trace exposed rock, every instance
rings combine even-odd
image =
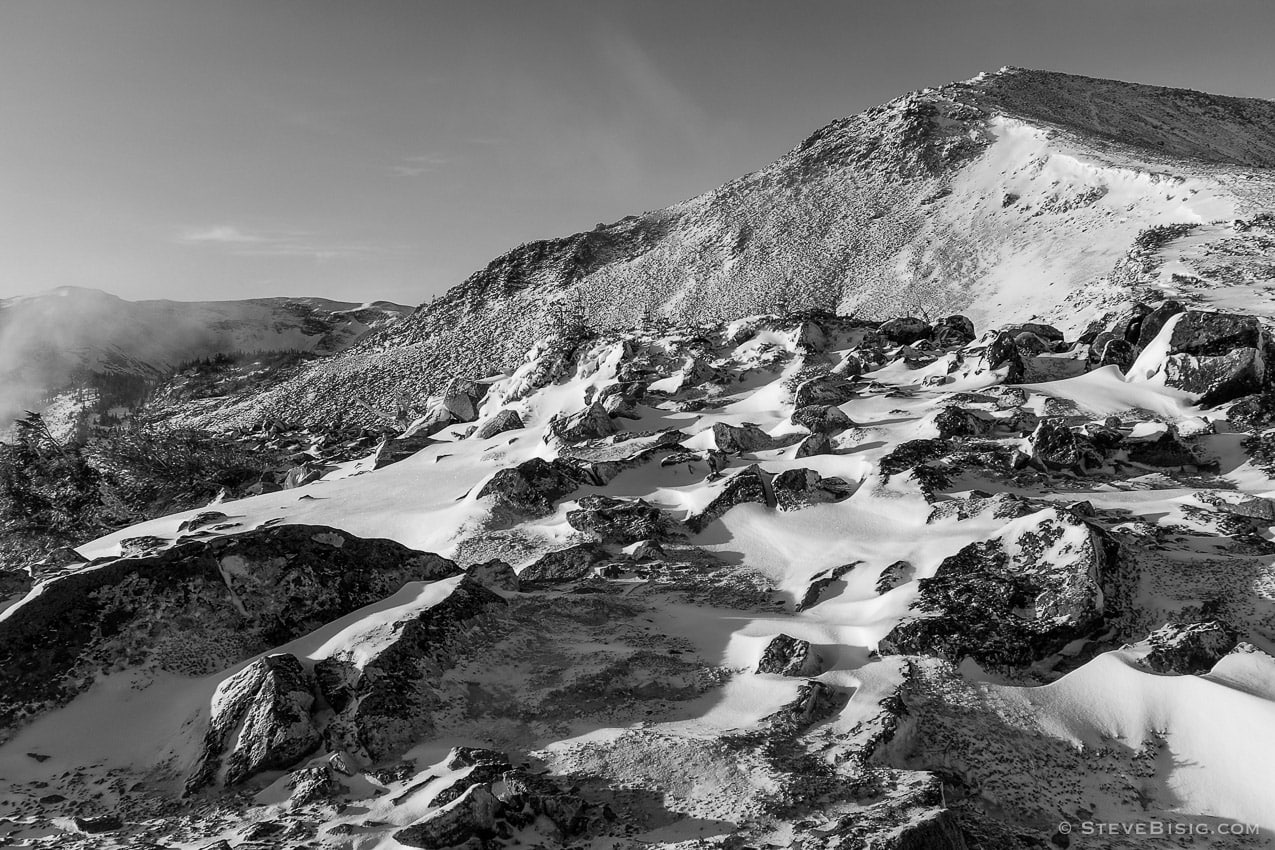
[[[1160,467],[1179,467],[1187,465],[1201,465],[1202,461],[1191,448],[1180,440],[1174,428],[1168,426],[1156,439],[1125,438],[1121,444],[1131,462]]]
[[[374,459],[374,468],[378,469],[401,461],[415,454],[424,448],[437,442],[422,430],[412,434],[386,440],[377,448]]]
[[[773,500],[768,494],[768,488],[765,475],[757,465],[753,464],[727,479],[719,493],[701,512],[686,519],[685,525],[693,533],[698,533],[723,515],[734,506],[748,502],[766,505],[773,505]]]
[[[1198,491],[1193,494],[1196,500],[1215,507],[1220,511],[1237,516],[1246,517],[1269,523],[1275,523],[1275,503],[1266,498],[1230,491]]]
[[[984,360],[987,367],[993,370],[1007,367],[1005,381],[1012,383],[1022,380],[1024,372],[1024,362],[1013,337],[1001,331],[984,350]]]
[[[393,626],[388,639],[381,637],[363,646],[356,642],[350,649],[341,649],[315,664],[315,677],[326,701],[336,712],[326,731],[330,744],[349,753],[366,754],[368,760],[379,761],[398,756],[431,732],[434,713],[443,705],[436,688],[439,677],[476,643],[475,637],[493,626],[508,603],[478,582],[465,575],[446,598],[434,605],[406,613]]]
[[[497,413],[480,426],[473,436],[476,439],[485,440],[507,431],[523,429],[525,426],[517,410],[504,409]]]
[[[178,527],[178,532],[185,532],[194,531],[220,522],[229,518],[224,512],[211,510],[199,512],[193,517],[180,523]]]
[[[811,405],[795,409],[791,415],[791,421],[796,425],[805,428],[812,433],[833,434],[855,425],[851,418],[838,407],[830,405]]]
[[[650,538],[659,540],[680,532],[679,524],[662,511],[641,499],[631,500],[618,499],[600,495],[590,495],[579,499],[579,508],[567,512],[567,521],[576,530],[594,533],[605,543],[626,545]]]
[[[806,610],[821,601],[822,594],[833,584],[841,579],[857,566],[860,562],[851,562],[823,571],[814,577],[796,606],[798,612]]]
[[[795,510],[815,504],[839,501],[845,498],[853,492],[853,488],[840,478],[823,478],[816,471],[805,468],[788,469],[773,478],[771,484],[775,503],[780,510]]]
[[[990,417],[985,418],[977,412],[954,405],[947,405],[935,416],[934,423],[939,432],[939,439],[949,439],[953,437],[966,437],[986,435],[993,430],[995,423]]]
[[[485,839],[494,837],[496,830],[496,822],[502,810],[502,803],[491,793],[490,786],[480,784],[469,787],[460,797],[444,806],[431,812],[415,823],[394,833],[394,839],[403,845],[431,850],[438,850],[464,844],[472,839]]]
[[[1168,334],[1168,352],[1162,367],[1167,385],[1197,394],[1202,405],[1219,404],[1260,390],[1267,380],[1266,365],[1272,354],[1271,340],[1256,317],[1188,310],[1177,315]]]
[[[466,568],[466,574],[475,581],[492,590],[517,592],[519,588],[519,580],[518,576],[510,565],[500,560],[491,560],[486,562],[473,564]]]
[[[687,436],[676,429],[656,432],[640,433],[623,433],[600,439],[584,441],[573,445],[563,445],[559,453],[560,459],[571,464],[578,470],[577,476],[589,483],[601,486],[611,481],[624,470],[639,467],[661,456],[676,452],[681,449],[681,443]]]
[[[542,458],[533,458],[513,467],[500,470],[487,481],[477,493],[478,498],[490,497],[494,506],[506,519],[535,518],[551,514],[557,502],[576,490],[581,484],[580,473],[574,465],[560,459],[546,460]]]
[[[833,453],[833,447],[829,435],[825,433],[812,433],[799,444],[794,455],[797,459]]]
[[[1018,350],[1032,356],[1038,355],[1052,350],[1052,346],[1046,340],[1034,333],[1027,331],[1021,331],[1014,335],[1014,342]]]
[[[1209,672],[1216,663],[1236,646],[1238,637],[1234,630],[1224,623],[1217,620],[1187,624],[1168,624],[1149,635],[1146,639],[1152,650],[1139,660],[1139,664],[1157,673],[1177,675],[1203,674]]]
[[[592,574],[594,567],[613,559],[612,555],[600,544],[589,542],[548,553],[521,571],[518,578],[523,582],[542,582],[547,583],[572,581],[585,578]]]
[[[771,640],[766,646],[758,663],[757,672],[795,677],[811,677],[819,675],[824,669],[823,659],[813,649],[810,643],[781,633]]]
[[[1004,327],[1001,331],[1017,338],[1019,334],[1028,333],[1046,342],[1050,349],[1055,345],[1064,341],[1064,334],[1054,326],[1032,322],[1023,322]]]
[[[121,830],[124,826],[124,820],[117,813],[112,813],[94,816],[75,816],[73,821],[77,829],[87,834],[99,834]]]
[[[800,408],[812,405],[840,405],[855,397],[852,381],[843,374],[831,373],[808,379],[797,386],[793,395],[793,408]]]
[[[1139,350],[1147,347],[1156,337],[1170,318],[1178,314],[1186,311],[1186,307],[1181,303],[1175,300],[1166,300],[1162,304],[1143,315],[1137,329],[1137,340],[1127,340],[1134,347]]]
[[[47,706],[61,704],[91,684],[102,672],[137,666],[191,676],[205,676],[294,639],[330,621],[391,595],[409,581],[430,581],[460,574],[455,564],[435,555],[417,552],[392,541],[361,538],[323,526],[280,525],[180,545],[147,557],[115,560],[54,579],[0,623],[0,729],[10,728]]]
[[[288,776],[287,785],[291,789],[290,802],[294,805],[298,806],[332,797],[338,792],[339,786],[327,765],[304,768],[294,771]]]
[[[891,563],[883,569],[875,587],[876,591],[880,594],[884,594],[909,581],[915,576],[915,566],[905,560],[900,560]]]
[[[884,322],[877,328],[877,332],[886,339],[897,344],[910,344],[930,336],[933,330],[927,322],[921,319],[913,317],[899,317]]]
[[[546,441],[551,437],[566,443],[572,443],[604,437],[615,433],[619,430],[617,425],[601,404],[595,401],[584,409],[569,415],[557,415],[550,420]]]
[[[1032,461],[1044,469],[1054,471],[1068,470],[1083,474],[1089,470],[1101,466],[1102,459],[1087,437],[1077,434],[1062,421],[1057,419],[1045,419],[1040,422],[1030,438],[1032,449]]]
[[[935,343],[941,347],[963,346],[973,341],[976,337],[974,324],[970,319],[962,315],[952,315],[940,319],[935,325],[932,337]]]
[[[314,750],[321,740],[310,713],[315,698],[305,672],[297,658],[289,654],[276,654],[259,659],[222,683],[213,696],[211,712],[199,762],[185,784],[186,793],[191,793],[216,782],[232,787],[262,771],[285,769]]]
[[[930,616],[903,621],[879,642],[881,654],[932,654],[957,663],[969,656],[984,666],[1021,667],[1043,658],[1099,625],[1105,605],[1101,582],[1107,556],[1099,536],[1080,519],[1067,512],[1051,509],[1039,512],[1036,524],[1018,525],[1004,536],[968,545],[942,562],[932,578],[919,580],[919,597],[912,607]]]
[[[1089,364],[1091,368],[1099,368],[1110,365],[1115,365],[1123,373],[1127,373],[1136,359],[1137,352],[1133,345],[1121,339],[1110,338],[1103,341],[1101,346],[1092,347],[1090,351]]]

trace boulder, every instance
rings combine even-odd
[[[324,526],[279,525],[182,544],[144,557],[119,559],[59,577],[46,584],[42,593],[11,609],[0,625],[0,643],[7,655],[0,664],[0,734],[46,708],[65,703],[105,673],[135,667],[187,676],[208,676],[313,631],[317,627],[392,595],[410,581],[431,581],[461,574],[454,562],[386,540],[366,539]]]
[[[641,499],[627,500],[598,495],[589,495],[580,499],[578,508],[567,513],[567,521],[575,530],[594,533],[605,543],[624,545],[638,542],[648,538],[659,540],[680,532],[679,524],[661,510]]]
[[[1188,310],[1170,318],[1173,326],[1162,328],[1157,339],[1167,334],[1167,354],[1162,364],[1153,364],[1150,373],[1154,375],[1157,365],[1163,369],[1166,385],[1197,394],[1202,405],[1215,405],[1261,390],[1267,381],[1266,366],[1272,354],[1272,342],[1256,317]]]
[[[774,438],[754,424],[748,423],[741,426],[734,426],[719,422],[713,425],[712,431],[717,449],[732,454],[742,454],[770,450],[793,444],[801,439],[800,435],[790,435],[783,438]]]
[[[1121,339],[1133,345],[1137,346],[1140,336],[1142,323],[1146,315],[1150,313],[1152,308],[1145,304],[1137,303],[1117,317],[1110,330],[1114,337]]]
[[[1052,348],[1049,342],[1036,334],[1028,331],[1021,331],[1014,335],[1014,342],[1019,351],[1031,356],[1035,356],[1050,351]]]
[[[830,373],[808,379],[797,386],[793,395],[793,402],[795,409],[810,405],[840,405],[856,397],[851,380],[841,373]]]
[[[794,609],[799,612],[806,610],[820,602],[825,591],[832,585],[858,566],[860,562],[851,562],[821,572],[813,577],[802,597]]]
[[[790,417],[793,424],[804,428],[812,433],[833,434],[856,425],[851,418],[838,407],[831,405],[811,405],[795,409]]]
[[[497,413],[480,426],[474,435],[474,439],[487,439],[508,431],[521,429],[525,426],[518,412],[511,409],[503,409]]]
[[[608,436],[617,432],[619,428],[601,404],[595,401],[583,410],[567,415],[557,415],[551,419],[546,436],[546,442],[552,437],[562,442],[571,443]]]
[[[472,564],[466,568],[466,574],[476,582],[492,590],[516,592],[519,590],[519,578],[511,566],[503,561],[494,559],[483,563]]]
[[[1104,599],[1101,583],[1106,566],[1106,551],[1099,534],[1079,518],[1065,510],[1049,509],[1036,513],[1034,523],[1014,522],[1003,535],[970,544],[942,562],[932,578],[918,580],[918,599],[910,606],[923,616],[903,621],[878,643],[881,654],[932,654],[958,664],[967,656],[986,667],[1012,668],[1027,666],[1062,649],[1066,644],[1095,630],[1102,622]]]
[[[1160,332],[1171,317],[1186,311],[1186,307],[1181,303],[1175,300],[1166,300],[1162,304],[1143,315],[1138,326],[1136,340],[1127,340],[1133,347],[1139,350],[1147,347]]]
[[[1110,337],[1102,341],[1101,346],[1096,345],[1090,348],[1087,364],[1091,369],[1099,368],[1110,365],[1115,365],[1123,373],[1127,373],[1136,359],[1137,351],[1133,345],[1121,339]]]
[[[1029,333],[1046,342],[1051,349],[1056,345],[1064,341],[1064,334],[1054,326],[1033,322],[1024,322],[1007,326],[1001,330],[1014,338],[1023,333]]]
[[[1168,624],[1149,635],[1146,640],[1152,650],[1137,661],[1140,665],[1156,673],[1176,675],[1197,675],[1209,672],[1218,661],[1234,649],[1238,641],[1238,636],[1232,628],[1224,623],[1217,620],[1185,624]]]
[[[599,544],[591,542],[574,545],[568,548],[547,553],[530,565],[524,568],[519,575],[520,582],[549,583],[573,581],[589,577],[596,566],[615,559],[610,552]]]
[[[304,768],[291,772],[287,780],[287,785],[291,790],[289,800],[292,805],[298,806],[327,799],[337,794],[340,788],[331,771],[326,765]]]
[[[933,329],[927,322],[922,319],[914,317],[898,317],[884,322],[877,328],[877,332],[886,339],[897,344],[910,344],[929,337]]]
[[[1168,426],[1157,437],[1146,439],[1127,437],[1120,442],[1129,461],[1150,466],[1165,467],[1180,467],[1190,465],[1202,465],[1203,461],[1199,458],[1191,447],[1182,442],[1174,428]]]
[[[460,422],[472,422],[478,417],[478,405],[486,393],[487,386],[466,378],[454,377],[445,387],[440,398],[440,405],[450,416],[451,421]]]
[[[769,496],[765,475],[757,465],[753,464],[727,479],[717,495],[701,512],[686,518],[685,525],[690,531],[697,534],[736,505],[750,503],[774,505]]]
[[[628,432],[599,439],[583,441],[575,444],[565,444],[560,447],[559,458],[576,468],[578,477],[590,484],[601,486],[611,481],[624,470],[637,468],[659,457],[679,452],[686,435],[676,430],[640,433]]]
[[[547,460],[540,458],[533,458],[515,466],[500,470],[491,477],[477,493],[477,497],[490,499],[497,511],[513,520],[542,517],[552,514],[557,502],[576,490],[582,483],[580,474],[574,465],[560,459]]]
[[[1076,433],[1060,419],[1043,419],[1029,438],[1032,449],[1031,460],[1040,468],[1051,471],[1071,471],[1083,474],[1089,470],[1101,466],[1103,461],[1087,437]]]
[[[975,327],[970,319],[962,315],[950,315],[939,320],[935,324],[932,336],[933,342],[942,347],[963,346],[968,344],[976,338]]]
[[[1006,368],[1005,380],[1012,383],[1022,380],[1025,366],[1021,355],[1013,337],[1001,331],[986,347],[983,354],[985,364],[990,369],[994,370]]]
[[[310,713],[316,699],[306,673],[296,656],[284,653],[262,657],[220,684],[214,694],[208,726],[197,765],[185,785],[187,795],[219,781],[226,786],[236,785],[263,771],[285,769],[317,748],[321,739]]]
[[[775,476],[771,482],[775,505],[781,510],[796,510],[815,504],[839,501],[849,496],[853,491],[853,487],[842,479],[833,477],[823,478],[814,470],[806,468],[788,469]]]
[[[123,828],[125,822],[117,812],[93,816],[74,816],[73,822],[77,830],[87,834],[99,834],[116,831]]]
[[[771,640],[764,649],[757,667],[757,673],[797,677],[811,677],[819,675],[824,669],[824,661],[807,641],[794,638],[785,634],[780,634]]]
[[[795,453],[797,459],[820,455],[833,454],[833,447],[830,437],[825,433],[812,433],[799,444]]]
[[[412,434],[384,440],[378,447],[375,453],[373,464],[376,470],[401,461],[415,454],[424,448],[437,442],[426,434],[423,429]]]
[[[464,844],[475,839],[482,841],[495,837],[497,821],[504,807],[492,793],[489,785],[477,784],[468,788],[461,796],[442,807],[432,811],[415,823],[394,833],[393,839],[402,845],[430,850],[440,850]]]
[[[940,439],[947,439],[955,437],[969,437],[986,435],[992,431],[995,424],[994,420],[981,416],[976,412],[953,405],[948,405],[939,411],[934,420],[934,424],[938,431]]]

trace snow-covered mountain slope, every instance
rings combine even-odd
[[[1199,828],[1251,824],[1261,834],[1208,833],[1210,847],[1269,846],[1275,831],[1275,791],[1264,780],[1275,752],[1275,560],[1270,398],[1269,335],[1257,322],[1169,305],[1120,317],[1079,345],[1044,324],[976,335],[966,321],[872,323],[813,313],[540,340],[515,371],[484,388],[457,380],[414,427],[415,455],[375,470],[375,458],[348,463],[310,485],[153,520],[80,547],[88,563],[47,564],[35,589],[0,612],[0,784],[8,842],[65,846],[232,845],[368,848],[479,846],[934,848],[1066,846],[1057,824],[1169,823],[1192,828],[1155,847],[1201,840]],[[1106,835],[1100,847],[1146,847],[1145,833]]]
[[[160,300],[130,302],[100,291],[74,287],[62,287],[43,294],[0,300],[0,381],[5,389],[0,397],[0,421],[6,422],[26,408],[41,408],[44,397],[79,384],[87,373],[133,376],[155,380],[183,361],[236,351],[295,350],[329,354],[344,350],[370,332],[385,328],[413,312],[411,308],[384,302],[357,304],[317,298],[268,298],[238,301],[183,302]]]
[[[479,378],[514,367],[525,350],[546,332],[576,320],[597,328],[625,328],[657,315],[684,320],[727,320],[774,309],[821,308],[876,318],[960,310],[981,324],[1041,317],[1071,331],[1131,298],[1131,290],[1150,282],[1131,261],[1152,228],[1179,225],[1221,229],[1275,208],[1275,103],[1037,71],[1006,69],[968,81],[913,93],[821,129],[774,163],[695,198],[582,233],[523,245],[509,252],[393,329],[371,336],[339,358],[313,366],[267,394],[189,411],[202,425],[251,424],[266,405],[290,418],[331,422],[361,414],[346,403],[352,391],[376,407],[418,401],[456,375]],[[1212,263],[1270,253],[1258,242],[1217,240]],[[1254,277],[1271,281],[1268,264],[1249,263]]]

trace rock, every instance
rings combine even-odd
[[[969,344],[976,338],[974,323],[968,318],[962,315],[952,315],[943,318],[936,322],[932,336],[935,343],[941,347],[962,346]]]
[[[383,468],[411,457],[426,447],[436,443],[423,429],[414,433],[383,441],[377,449],[374,458],[373,465],[375,469]]]
[[[1041,421],[1029,439],[1032,447],[1032,461],[1043,469],[1053,471],[1071,471],[1083,474],[1089,470],[1102,465],[1102,458],[1093,447],[1088,438],[1077,434],[1059,419],[1046,419]]]
[[[1116,366],[1123,373],[1127,373],[1135,360],[1137,352],[1133,345],[1121,339],[1110,338],[1102,342],[1101,348],[1091,347],[1088,362],[1090,368],[1099,368],[1110,365]]]
[[[572,581],[586,578],[593,574],[594,567],[614,559],[612,555],[600,544],[590,542],[579,544],[543,555],[540,559],[523,569],[519,576],[520,582],[550,583]]]
[[[968,437],[985,435],[991,432],[995,425],[994,420],[984,418],[973,411],[965,409],[955,405],[947,405],[935,416],[934,425],[938,430],[940,439],[949,439],[953,437]]]
[[[180,523],[178,527],[178,532],[185,532],[194,531],[220,522],[228,518],[227,514],[219,511],[203,511],[198,513],[193,517]]]
[[[440,405],[450,416],[453,422],[472,422],[478,417],[478,404],[486,393],[487,386],[466,378],[454,377],[445,387],[440,400]]]
[[[795,409],[790,417],[794,425],[805,428],[812,433],[833,434],[856,425],[851,418],[838,407],[830,405],[812,405]]]
[[[648,538],[659,540],[680,532],[679,524],[659,509],[641,499],[626,500],[597,495],[589,495],[578,500],[579,508],[568,512],[566,518],[571,527],[577,530],[594,533],[605,543],[624,545],[635,543]]]
[[[1186,311],[1186,307],[1181,303],[1175,300],[1166,300],[1160,305],[1142,316],[1138,329],[1138,335],[1136,340],[1127,340],[1135,348],[1139,350],[1147,347],[1156,337],[1171,317]]]
[[[799,440],[800,435],[776,440],[756,425],[750,424],[734,426],[719,422],[713,425],[712,431],[717,449],[730,454],[742,454],[770,450],[792,444]]]
[[[835,373],[812,377],[798,385],[793,394],[794,409],[813,405],[840,405],[855,397],[852,381],[843,374]]]
[[[1002,332],[1014,337],[1024,333],[1029,333],[1046,342],[1051,350],[1055,345],[1064,341],[1064,334],[1055,327],[1050,325],[1032,322],[1023,322],[1003,327]]]
[[[482,635],[499,630],[507,604],[505,600],[466,574],[443,600],[427,607],[406,610],[386,629],[384,624],[372,624],[375,640],[352,640],[350,649],[341,648],[314,664],[315,678],[326,702],[335,712],[325,731],[329,745],[375,763],[397,757],[433,732],[434,715],[446,706],[437,686],[439,678],[477,645]]]
[[[123,828],[124,823],[120,815],[113,813],[94,816],[75,816],[73,821],[77,829],[88,834],[98,834],[116,831]]]
[[[853,488],[840,478],[822,478],[815,470],[804,468],[788,469],[776,476],[771,482],[775,505],[781,510],[796,510],[815,504],[839,501],[847,497],[853,492]]]
[[[64,704],[104,673],[137,667],[191,677],[211,675],[308,633],[323,624],[390,596],[411,581],[431,581],[461,574],[454,562],[386,540],[366,539],[324,526],[278,525],[185,543],[145,557],[120,559],[51,580],[39,595],[10,610],[0,625],[0,643],[8,656],[0,666],[0,732],[49,707]]]
[[[486,562],[473,564],[466,568],[466,574],[480,584],[492,590],[516,592],[520,589],[518,576],[510,565],[500,560],[491,560]]]
[[[1267,381],[1266,365],[1272,354],[1271,340],[1256,317],[1188,310],[1175,316],[1171,329],[1162,328],[1157,340],[1167,332],[1168,353],[1162,365],[1166,385],[1198,394],[1201,405],[1219,404],[1260,390]]]
[[[602,405],[595,401],[586,408],[573,414],[555,416],[550,421],[546,440],[553,438],[566,443],[571,443],[608,436],[617,432],[619,428]]]
[[[289,468],[281,484],[283,489],[294,489],[316,481],[324,475],[324,467],[316,463],[309,462]]]
[[[1270,524],[1275,522],[1275,502],[1262,497],[1253,496],[1235,491],[1198,491],[1193,494],[1196,500],[1212,506],[1225,513],[1254,519]]]
[[[984,350],[984,360],[988,368],[994,370],[1006,368],[1005,380],[1012,383],[1022,380],[1024,372],[1024,362],[1012,336],[1001,331]]]
[[[474,439],[485,440],[508,431],[521,429],[526,427],[517,411],[510,409],[502,409],[479,427],[474,435]]]
[[[328,767],[324,766],[304,768],[291,772],[286,783],[291,790],[290,801],[293,805],[300,806],[309,803],[330,798],[338,792],[339,786]]]
[[[675,429],[655,432],[639,433],[623,433],[604,438],[560,446],[559,459],[575,467],[581,480],[600,487],[611,481],[624,470],[639,467],[661,456],[679,452],[686,435]]]
[[[556,503],[577,489],[581,483],[580,474],[575,466],[560,459],[546,460],[542,458],[533,458],[513,467],[500,470],[487,481],[477,493],[477,498],[489,498],[505,520],[513,520],[546,516],[554,512]]]
[[[303,667],[295,656],[285,653],[262,657],[223,682],[214,694],[209,722],[198,764],[186,782],[185,791],[189,794],[216,782],[224,764],[223,785],[234,786],[262,771],[285,769],[314,750],[322,740],[310,714],[315,698]]]
[[[752,503],[773,506],[773,500],[769,497],[765,475],[757,465],[753,464],[727,479],[718,494],[701,512],[686,519],[685,525],[693,533],[697,534],[736,505],[747,503]]]
[[[877,332],[886,339],[897,344],[910,344],[929,337],[933,330],[927,322],[921,319],[913,317],[899,317],[884,322],[877,328]]]
[[[1129,461],[1150,466],[1165,467],[1180,467],[1190,465],[1204,465],[1192,449],[1180,440],[1175,430],[1170,426],[1153,439],[1141,439],[1134,437],[1127,437],[1121,442]]]
[[[136,558],[153,554],[166,548],[173,543],[172,539],[153,536],[139,536],[124,539],[120,541],[121,557],[126,558]]]
[[[1153,309],[1147,305],[1138,303],[1118,316],[1110,331],[1116,337],[1136,346],[1140,337],[1141,325],[1146,315]]]
[[[1021,331],[1014,336],[1014,342],[1019,351],[1032,356],[1038,355],[1052,350],[1051,345],[1041,337],[1034,333],[1027,331]]]
[[[1138,661],[1140,665],[1157,673],[1177,675],[1197,675],[1209,672],[1216,663],[1235,648],[1239,638],[1234,630],[1224,623],[1213,621],[1185,624],[1168,624],[1149,635],[1146,639],[1152,650]]]
[[[795,453],[795,458],[799,459],[813,456],[831,454],[833,453],[832,441],[827,433],[814,433],[807,437],[799,444]]]
[[[874,850],[969,850],[958,818],[950,808],[931,808],[882,834],[879,840],[871,845]]]
[[[470,787],[457,799],[438,809],[431,812],[417,822],[394,833],[394,839],[403,845],[431,850],[439,850],[463,844],[471,839],[486,839],[496,836],[496,821],[502,810],[502,803],[492,794],[489,785],[478,784]]]
[[[970,544],[943,561],[932,578],[918,580],[918,598],[911,606],[924,616],[903,621],[878,643],[881,654],[923,654],[937,656],[958,664],[967,656],[986,667],[1010,668],[1027,666],[1062,649],[1068,643],[1095,630],[1102,622],[1104,599],[1101,582],[1107,564],[1105,547],[1097,533],[1079,518],[1063,510],[1049,509],[1038,512],[1034,523],[1015,522],[1004,535]]]
[[[797,639],[785,634],[780,634],[770,641],[763,652],[757,668],[758,673],[780,675],[794,677],[811,677],[819,675],[824,669],[823,659],[815,652],[809,642]]]
[[[875,588],[878,594],[884,594],[909,581],[915,576],[915,566],[905,560],[900,560],[887,565],[882,571]]]
[[[814,577],[796,606],[795,610],[801,612],[819,603],[823,594],[831,585],[840,580],[860,563],[852,562],[823,571]]]

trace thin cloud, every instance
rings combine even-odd
[[[403,157],[401,164],[391,166],[391,170],[395,175],[410,178],[419,177],[434,173],[451,161],[449,157],[431,154]]]
[[[263,230],[259,231],[248,230],[234,225],[216,225],[183,229],[177,236],[177,242],[190,247],[220,249],[234,256],[253,257],[292,257],[319,260],[351,259],[387,253],[383,247],[360,243],[348,243],[327,241],[310,231]]]

